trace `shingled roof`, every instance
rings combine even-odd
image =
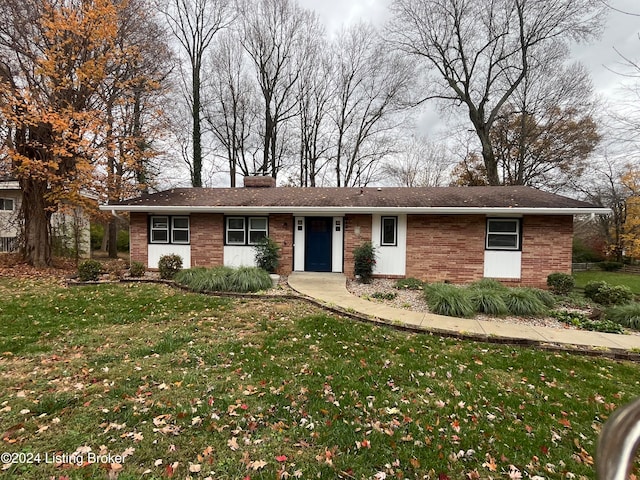
[[[286,212],[313,211],[324,212],[332,211],[350,213],[372,211],[419,213],[435,213],[442,212],[459,213],[489,210],[502,210],[527,212],[540,209],[552,213],[607,213],[607,209],[603,209],[585,202],[527,187],[517,186],[513,187],[441,187],[419,188],[388,187],[346,188],[300,188],[292,187],[258,188],[179,188],[146,195],[101,207],[103,210],[165,212],[177,211],[224,212],[235,211]]]

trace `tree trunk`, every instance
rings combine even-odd
[[[23,192],[22,207],[24,222],[24,240],[23,257],[29,264],[37,268],[42,268],[51,266],[52,260],[50,238],[50,225],[51,213],[48,205],[45,199],[45,195],[47,190],[47,183],[43,181],[32,179],[20,179],[20,186]]]
[[[498,172],[498,166],[490,139],[488,130],[485,128],[480,128],[476,127],[476,132],[481,142],[482,148],[482,154],[488,183],[492,186],[499,186],[501,184]]]
[[[118,257],[117,245],[118,231],[118,221],[115,217],[110,220],[108,226],[108,257],[114,259]]]
[[[192,82],[193,104],[192,108],[193,126],[192,138],[193,144],[193,162],[192,185],[194,187],[202,187],[202,146],[201,131],[200,112],[201,108],[200,91],[200,71],[199,64],[192,69],[192,74],[193,78]]]

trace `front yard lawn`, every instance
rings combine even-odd
[[[629,287],[635,295],[640,295],[640,275],[627,273],[615,272],[610,272],[598,270],[589,270],[591,271],[577,272],[573,274],[576,280],[576,287],[582,288],[591,281],[605,281],[611,285],[625,285]]]
[[[281,299],[227,299],[185,293],[159,285],[136,284],[65,288],[53,282],[0,279],[0,423],[2,450],[16,455],[3,458],[1,476],[12,478],[229,479],[331,478],[382,479],[594,478],[594,458],[597,435],[612,410],[640,395],[640,365],[540,350],[454,340],[393,330],[328,314],[303,302]]]

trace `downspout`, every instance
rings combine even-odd
[[[640,398],[618,409],[606,422],[599,437],[596,456],[597,464],[597,479],[602,480],[627,480],[635,458],[635,454],[640,444]]]

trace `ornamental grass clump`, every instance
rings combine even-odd
[[[547,312],[547,308],[535,292],[528,288],[512,288],[505,291],[503,298],[510,313],[519,316],[539,316]]]
[[[498,281],[494,279],[488,278],[483,278],[473,282],[469,284],[468,288],[473,290],[477,289],[488,290],[495,290],[504,292],[509,289],[505,285]]]
[[[269,290],[272,286],[272,281],[267,271],[257,267],[241,267],[232,271],[229,277],[229,282],[233,292],[245,293],[256,292],[262,290]]]
[[[637,330],[640,330],[640,303],[635,302],[624,305],[612,307],[606,310],[605,314],[605,318],[622,326]]]
[[[474,305],[468,290],[448,284],[440,283],[430,284],[424,288],[424,295],[430,310],[434,313],[442,315],[458,317],[471,317],[475,312]]]
[[[504,291],[507,289],[469,287],[468,291],[476,312],[483,313],[490,315],[498,315],[498,316],[507,314],[509,311],[503,297]]]

